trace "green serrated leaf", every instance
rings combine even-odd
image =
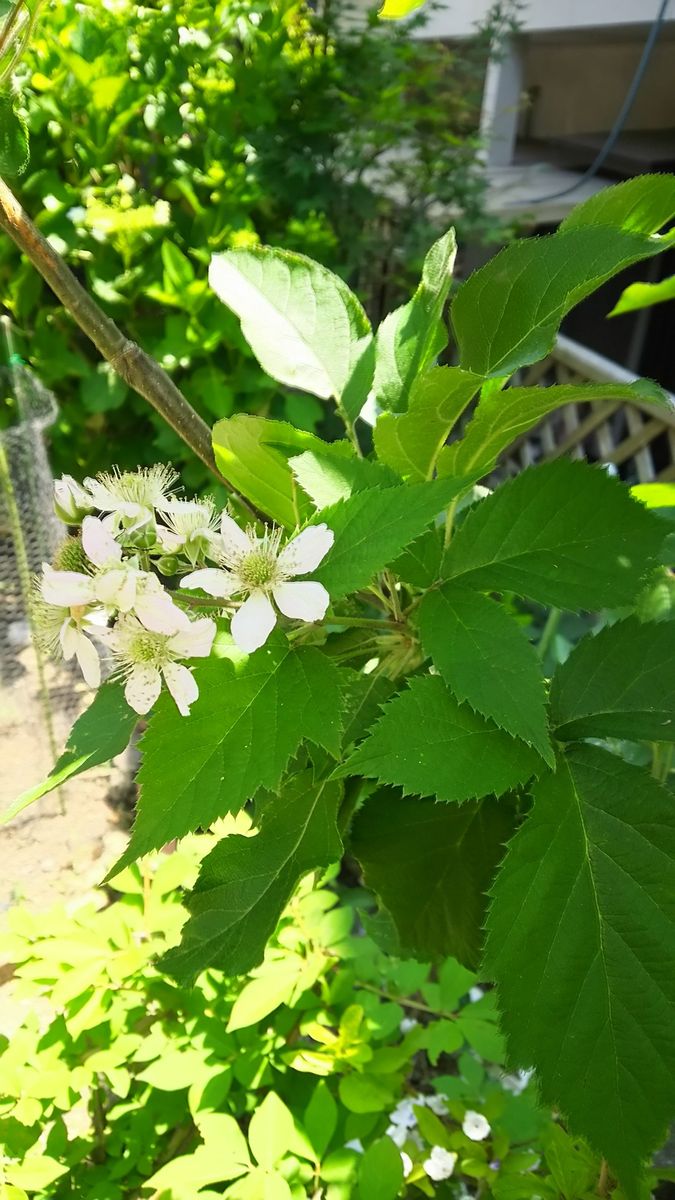
[[[323,459],[350,458],[353,452],[346,440],[329,444],[312,434],[295,428],[284,422],[239,413],[215,423],[212,439],[216,462],[226,478],[249,500],[278,523],[292,529],[313,515],[314,507],[297,486],[289,461],[290,457],[305,451],[314,452]]]
[[[208,280],[218,296],[240,319],[243,334],[264,370],[280,383],[299,388],[324,399],[333,397],[339,401],[370,340],[370,323],[359,301],[342,280],[324,267],[302,255],[269,247],[260,246],[247,249],[234,249],[213,257]]]
[[[638,593],[645,573],[658,554],[666,532],[665,525],[631,498],[627,488],[598,468],[564,459],[529,469],[503,485],[469,512],[461,527],[453,537],[444,561],[444,575],[479,588],[510,590],[541,602],[572,610],[631,604]]]
[[[468,486],[467,480],[450,479],[360,492],[322,511],[319,518],[334,531],[335,539],[332,549],[313,577],[324,584],[332,599],[337,599],[368,584],[375,573],[391,563],[434,519],[440,511]]]
[[[122,685],[118,682],[107,681],[97,692],[90,706],[76,721],[69,735],[65,750],[46,779],[35,787],[25,792],[0,814],[0,825],[6,823],[33,802],[59,787],[69,779],[93,767],[108,762],[126,748],[138,720],[137,714],[130,709],[125,699]]]
[[[394,486],[400,482],[395,473],[379,463],[371,460],[323,455],[313,451],[308,451],[290,459],[289,465],[299,485],[319,511],[355,493],[377,487]]]
[[[645,282],[639,282],[631,284],[624,290],[608,316],[612,317],[640,310],[675,299],[675,274],[655,283]]]
[[[645,401],[671,409],[670,402],[661,388],[647,380],[640,380],[630,384],[570,384],[535,387],[512,388],[488,394],[481,399],[462,439],[443,449],[439,458],[438,469],[442,476],[473,473],[487,474],[493,469],[502,453],[524,433],[533,428],[545,417],[560,407],[572,403],[601,403],[613,404]]]
[[[572,1127],[606,1158],[630,1197],[638,1196],[642,1161],[662,1139],[675,1109],[675,974],[675,895],[671,884],[675,860],[675,819],[671,795],[641,770],[596,747],[575,747],[559,764],[557,774],[542,779],[534,790],[534,809],[511,844],[496,883],[488,919],[486,969],[498,983],[500,1007],[511,1059],[517,1066],[536,1066],[543,1101],[562,1110]]]
[[[203,969],[214,966],[230,975],[242,974],[260,963],[268,940],[300,879],[311,870],[329,865],[340,858],[342,847],[335,822],[342,789],[335,783],[315,783],[310,772],[293,777],[285,784],[281,795],[267,805],[259,834],[252,837],[231,835],[222,840],[203,861],[197,882],[186,903],[191,917],[183,929],[181,945],[167,953],[162,960],[163,969],[183,983],[190,981]]]
[[[384,675],[373,673],[367,675],[353,671],[343,669],[341,673],[345,688],[344,697],[344,726],[343,747],[348,747],[362,738],[380,714],[382,707],[395,690],[395,684]]]
[[[452,228],[432,246],[425,259],[421,281],[412,299],[406,304],[388,315],[377,330],[375,341],[375,370],[373,388],[376,400],[381,407],[396,412],[405,412],[412,383],[426,366],[430,364],[447,344],[447,332],[441,320],[443,310],[449,291],[456,252],[456,240]]]
[[[361,774],[420,796],[437,796],[440,800],[460,802],[493,793],[498,795],[525,782],[541,768],[541,757],[528,746],[512,738],[492,722],[476,713],[467,705],[458,703],[438,676],[414,677],[408,687],[387,704],[380,719],[371,732],[337,773],[341,775]]]
[[[509,733],[533,746],[552,767],[554,760],[546,720],[546,692],[540,664],[534,649],[517,624],[500,605],[480,594],[453,584],[446,584],[443,588],[429,591],[422,601],[418,618],[423,647],[449,688],[460,702],[467,701],[476,711],[489,718]]]
[[[304,738],[337,755],[341,736],[341,696],[339,670],[311,646],[292,649],[280,634],[255,653],[237,664],[225,659],[210,659],[194,669],[200,693],[188,720],[183,719],[166,696],[161,696],[142,741],[143,763],[139,773],[140,795],[130,845],[110,875],[171,839],[209,825],[220,816],[238,811],[261,787],[276,791],[286,766]]]
[[[451,317],[460,351],[460,366],[484,376],[502,376],[545,357],[551,350],[562,319],[573,307],[607,280],[629,265],[654,255],[664,248],[658,240],[600,224],[581,226],[551,235],[513,242],[472,275],[459,289],[452,306]]]
[[[645,174],[600,191],[574,207],[561,224],[561,229],[566,230],[591,225],[607,225],[633,234],[654,235],[675,217],[675,177],[671,174]]]
[[[642,623],[632,616],[583,639],[556,672],[551,689],[551,718],[556,726],[556,736],[563,740],[611,736],[636,740],[675,741],[675,622]]]
[[[380,461],[395,470],[401,477],[415,481],[421,481],[432,477],[438,455],[454,425],[480,387],[481,378],[456,367],[435,367],[418,376],[411,385],[408,412],[398,415],[385,411],[378,418],[374,432],[375,448]]]
[[[490,798],[468,802],[460,807],[436,804],[433,800],[404,797],[394,791],[382,788],[369,798],[356,816],[351,837],[351,850],[363,867],[366,884],[376,892],[396,925],[402,956],[411,955],[424,962],[452,956],[470,968],[477,966],[482,945],[487,892],[503,854],[504,845],[513,832],[514,818],[509,805]]]

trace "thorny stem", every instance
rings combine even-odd
[[[221,474],[215,462],[209,428],[168,375],[145,351],[126,337],[80,284],[74,274],[36,227],[4,181],[0,177],[0,226],[28,258],[82,330],[125,382],[151,404],[216,477],[222,479],[248,511],[252,511],[247,503]]]

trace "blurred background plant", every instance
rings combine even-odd
[[[292,900],[260,967],[249,976],[231,980],[212,970],[201,975],[195,988],[181,988],[153,967],[153,959],[176,940],[185,915],[179,885],[191,883],[214,838],[207,835],[185,839],[178,853],[158,856],[119,875],[109,890],[43,915],[13,908],[0,943],[4,958],[16,964],[11,1027],[0,1038],[0,1189],[9,1200],[37,1197],[112,1200],[144,1196],[170,1200],[261,1199],[392,1200],[397,1196],[484,1197],[507,1200],[597,1197],[596,1183],[604,1177],[605,1194],[619,1198],[594,1155],[537,1105],[536,1084],[525,1072],[514,1076],[505,1071],[503,1042],[497,1028],[494,995],[452,958],[436,967],[384,956],[364,930],[368,895],[354,888],[345,893],[335,879],[306,880]],[[229,832],[251,833],[242,818],[229,821]]]
[[[496,4],[474,40],[458,51],[438,42],[410,38],[410,23],[376,24],[375,13],[355,13],[331,0],[316,10],[294,0],[229,0],[225,3],[133,4],[126,0],[67,1],[44,6],[28,50],[14,74],[15,101],[30,127],[31,160],[16,188],[25,207],[107,312],[167,369],[210,424],[237,409],[284,417],[299,427],[314,428],[325,415],[316,398],[284,392],[256,366],[233,318],[208,291],[205,267],[214,251],[261,241],[312,254],[356,286],[376,320],[408,291],[437,221],[457,212],[460,240],[488,238],[496,231],[484,213],[477,119],[487,52],[513,23],[510,0]],[[3,300],[24,338],[20,349],[61,403],[61,416],[53,435],[52,466],[84,474],[115,462],[124,467],[171,457],[191,488],[207,481],[174,434],[95,355],[31,266],[22,262],[9,239],[1,239],[0,272]],[[0,407],[2,422],[13,419],[7,399]],[[417,27],[429,20],[426,12],[412,19]]]

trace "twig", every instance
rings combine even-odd
[[[151,404],[214,475],[223,480],[214,458],[209,428],[163,369],[135,343],[128,339],[79,283],[74,274],[36,227],[4,181],[0,178],[0,226],[28,258],[82,330],[125,382]],[[226,479],[224,481],[248,510],[249,506]]]

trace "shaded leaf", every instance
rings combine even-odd
[[[584,1136],[618,1174],[627,1196],[637,1197],[642,1161],[663,1138],[675,1108],[675,973],[675,895],[671,884],[675,860],[675,818],[671,796],[644,772],[593,746],[577,747],[534,790],[534,809],[512,842],[494,889],[488,920],[486,968],[498,984],[503,1026],[514,1065],[536,1066],[543,1102],[560,1108],[575,1132]]]
[[[675,622],[642,623],[632,616],[582,640],[556,672],[551,689],[551,719],[557,725],[556,736],[564,740],[589,737],[611,736],[636,740],[675,741]]]
[[[394,791],[382,789],[369,798],[354,820],[350,848],[363,867],[366,884],[376,892],[394,921],[399,936],[401,956],[411,955],[424,962],[452,956],[471,969],[477,965],[481,952],[487,893],[504,852],[504,845],[513,832],[514,818],[509,804],[488,798],[458,806],[437,804],[433,800],[404,797]]]

